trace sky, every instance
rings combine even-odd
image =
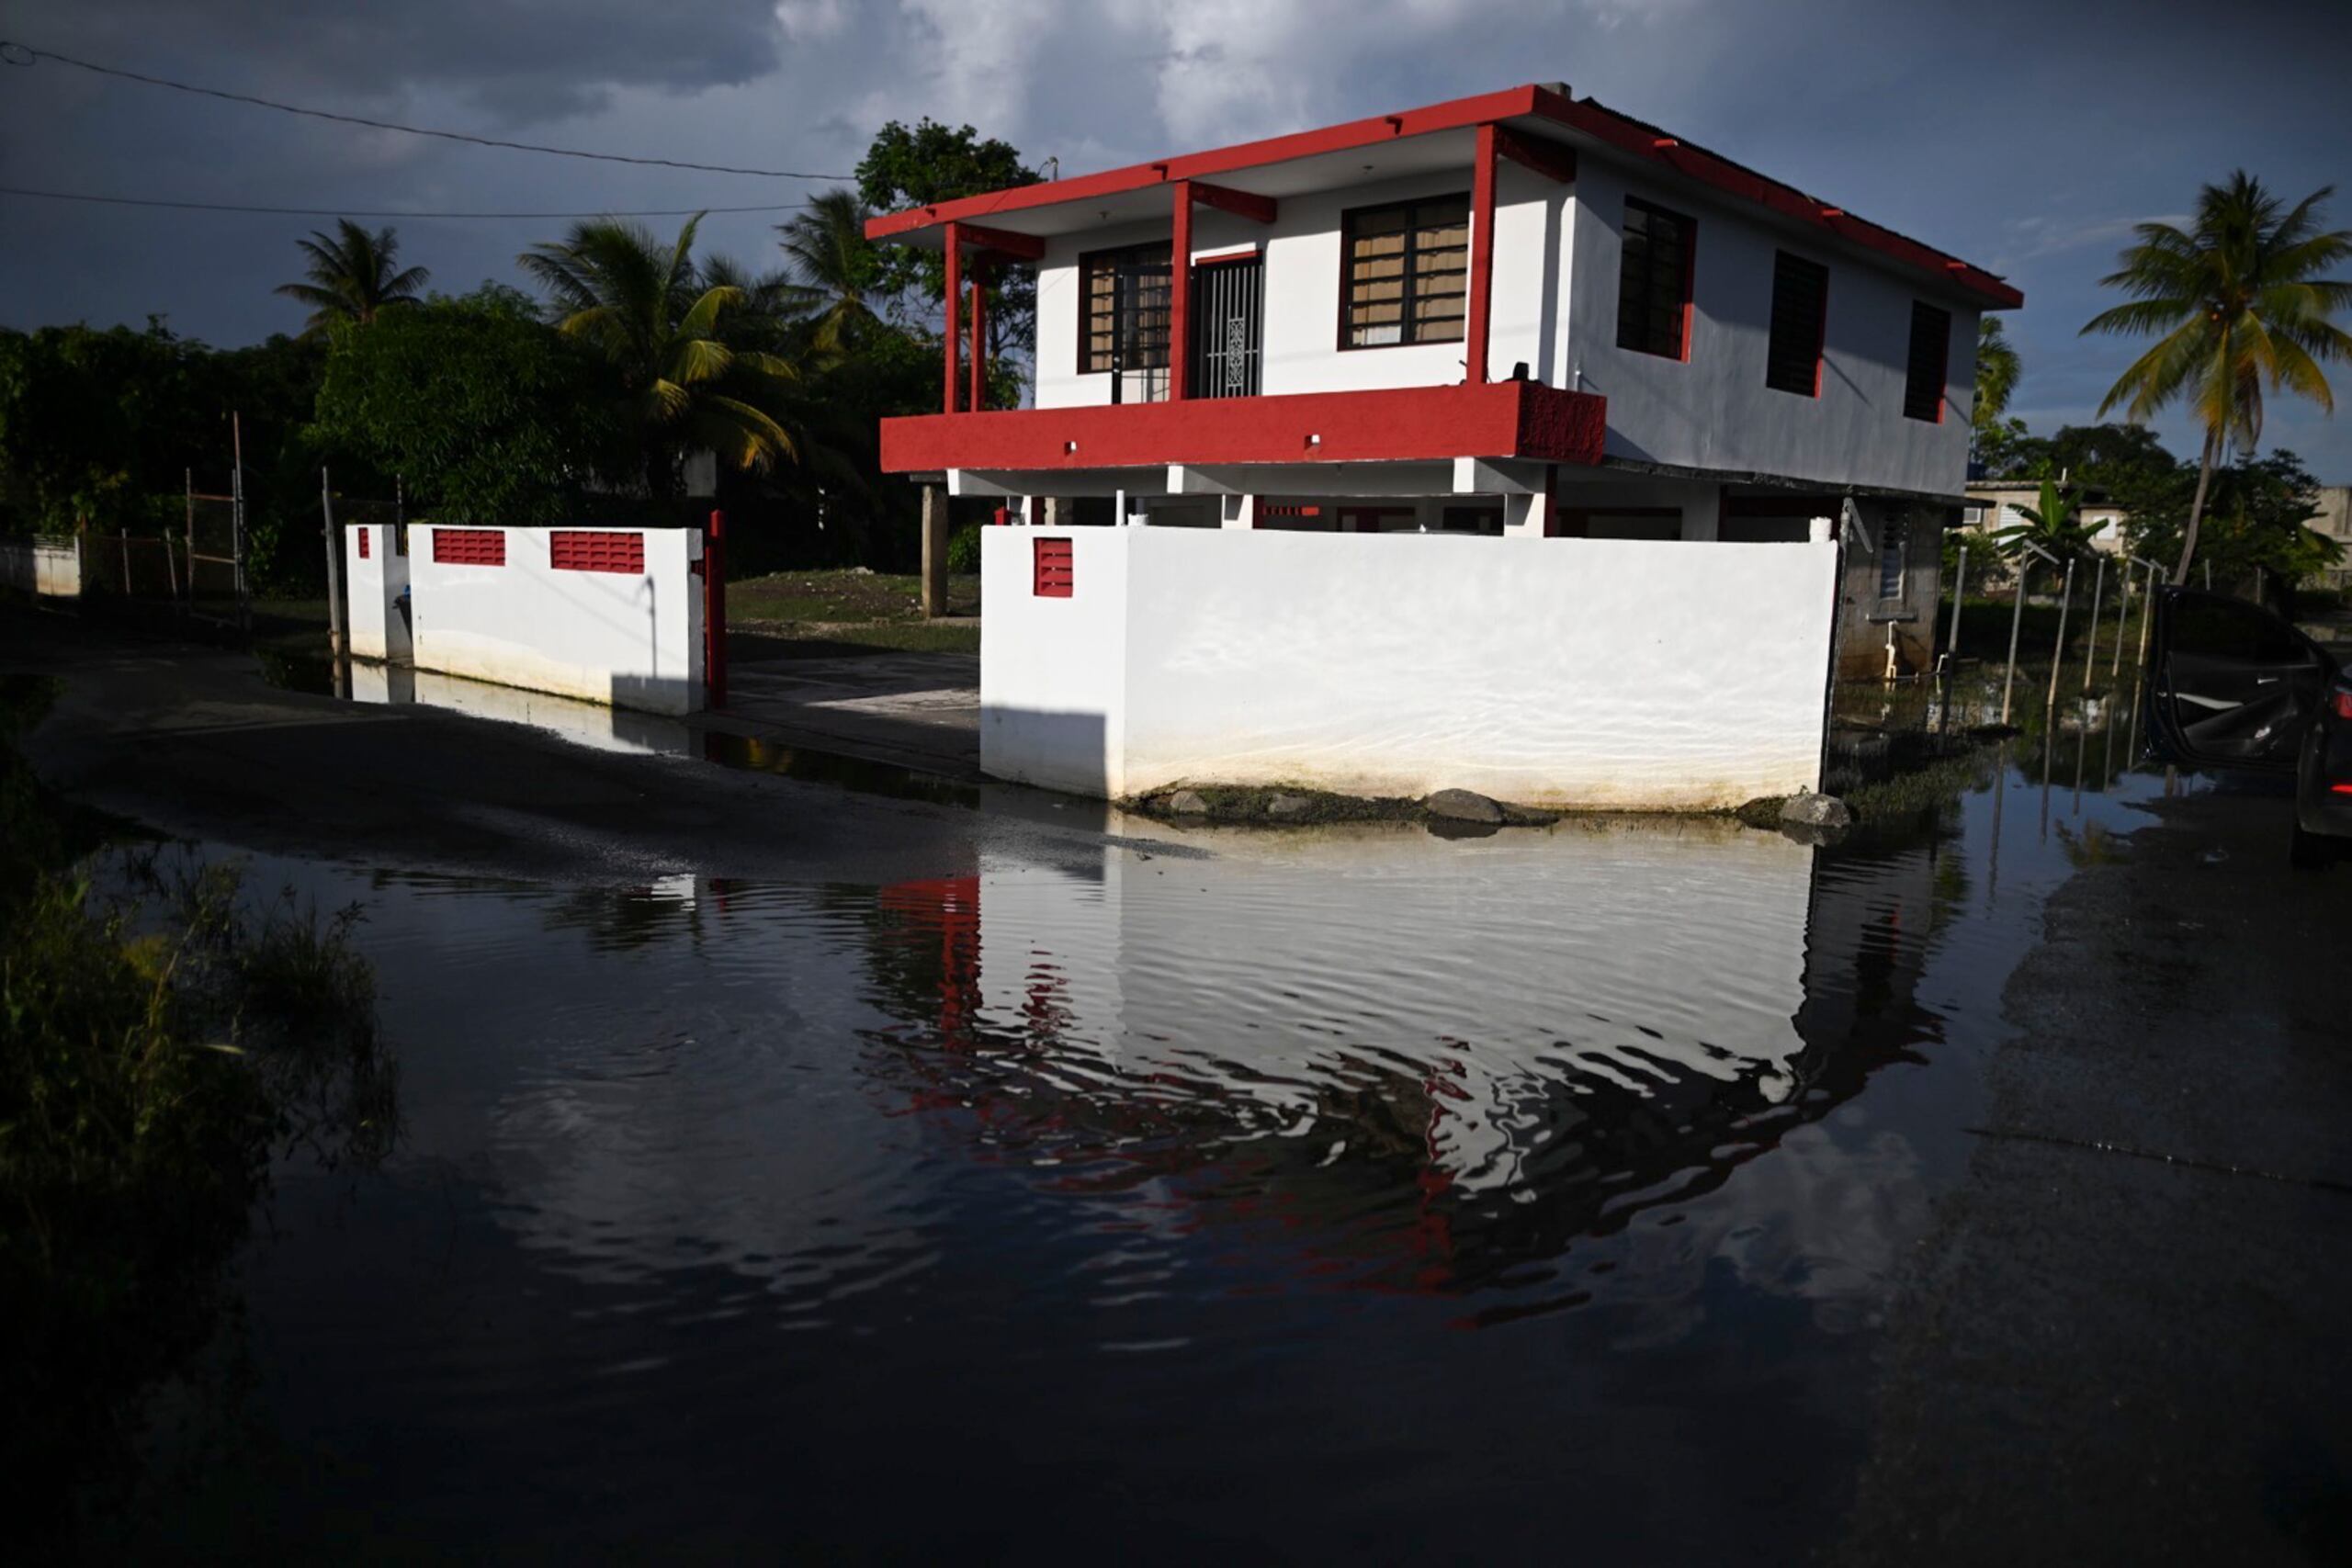
[[[2097,286],[2136,222],[2185,216],[2199,186],[2243,165],[2291,198],[2352,177],[2352,0],[2240,0],[2225,7],[2153,0],[345,0],[316,8],[253,0],[0,0],[0,38],[133,71],[369,118],[632,155],[847,175],[881,124],[927,116],[1002,137],[1066,175],[1530,82],[1556,82],[2009,277],[2028,301],[2006,321],[2026,367],[2011,408],[2039,434],[2086,420],[2133,354],[2127,340],[2080,338],[2080,325],[2112,299]],[[792,203],[822,185],[554,158],[338,125],[112,79],[47,62],[0,65],[0,186],[117,197],[369,211],[583,212]],[[300,328],[303,308],[270,290],[300,274],[295,241],[329,220],[106,207],[0,194],[0,325],[139,322],[160,313],[175,330],[228,346]],[[403,255],[452,292],[491,278],[519,285],[516,253],[561,232],[562,220],[392,218]],[[2335,372],[2345,414],[2276,401],[2264,445],[2298,451],[2324,482],[2352,482],[2352,364]],[[748,261],[774,265],[775,213],[712,215],[703,242]],[[2197,446],[2177,414],[2156,427],[2177,453]],[[2352,228],[2351,188],[2332,205],[2336,226]]]

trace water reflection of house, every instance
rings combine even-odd
[[[1588,830],[1489,850],[1396,834],[1222,843],[1214,861],[1107,852],[1098,876],[985,862],[978,875],[887,890],[869,961],[906,1027],[876,1063],[883,1077],[991,1159],[1047,1165],[1053,1185],[1130,1206],[1153,1225],[1270,1224],[1300,1251],[1302,1271],[1387,1288],[1471,1290],[1665,1204],[1688,1202],[1858,1092],[1870,1074],[1935,1033],[1911,998],[1932,925],[1934,859],[1922,849],[1815,870],[1815,852],[1775,837],[1708,826],[1681,831]]]

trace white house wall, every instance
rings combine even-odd
[[[1292,784],[1368,795],[1410,795],[1461,786],[1523,804],[1589,808],[1708,809],[1817,784],[1834,588],[1835,547],[1131,528],[984,530],[982,768],[996,777],[1119,798],[1184,783]],[[1040,536],[1072,539],[1074,592],[1065,600],[1033,595],[1030,553]]]
[[[1462,169],[1283,198],[1275,222],[1263,225],[1218,209],[1195,206],[1192,254],[1196,258],[1258,247],[1265,259],[1261,391],[1268,395],[1455,384],[1464,379],[1463,342],[1340,350],[1340,218],[1345,210],[1409,199],[1470,192],[1471,172],[1466,163]],[[1537,379],[1549,379],[1566,281],[1564,267],[1555,277],[1546,257],[1564,256],[1569,188],[1510,164],[1499,172],[1496,220],[1496,268],[1490,357],[1498,378],[1523,360]],[[1040,407],[1090,406],[1110,402],[1110,375],[1078,373],[1080,257],[1091,252],[1169,239],[1170,221],[1165,218],[1051,239],[1039,266],[1035,403]],[[1138,400],[1131,381],[1127,400]]]
[[[1962,294],[1774,227],[1695,192],[1663,186],[1600,152],[1585,152],[1573,185],[1556,185],[1509,160],[1498,167],[1489,366],[1498,378],[1524,361],[1535,380],[1606,396],[1610,456],[1679,468],[1943,495],[1959,493],[1964,476],[1977,313]],[[1341,214],[1350,209],[1470,189],[1467,164],[1462,169],[1283,198],[1276,221],[1263,226],[1212,208],[1194,209],[1194,257],[1255,247],[1265,256],[1261,390],[1268,394],[1453,384],[1464,377],[1463,343],[1340,350]],[[1683,362],[1618,349],[1615,342],[1621,221],[1629,193],[1690,215],[1697,221],[1690,356]],[[1110,375],[1077,373],[1081,254],[1168,237],[1166,218],[1051,239],[1040,265],[1035,400],[1041,408],[1108,403]],[[1764,381],[1775,251],[1783,248],[1826,264],[1830,273],[1821,395],[1809,399],[1769,389]],[[1949,310],[1953,320],[1942,422],[1910,421],[1901,413],[1914,299]]]
[[[1773,229],[1696,195],[1642,181],[1603,156],[1580,160],[1572,227],[1575,268],[1584,286],[1571,294],[1565,384],[1608,399],[1608,456],[1709,470],[1764,474],[1830,485],[1862,485],[1938,495],[1958,495],[1964,479],[1978,313],[1954,294]],[[1687,362],[1616,347],[1621,227],[1628,194],[1688,215],[1695,220],[1693,315]],[[1820,396],[1811,399],[1769,389],[1765,374],[1775,252],[1782,248],[1828,266],[1827,311]],[[1943,420],[1936,423],[1908,419],[1902,412],[1913,301],[1947,309],[1952,319]]]

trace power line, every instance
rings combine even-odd
[[[726,206],[670,209],[608,209],[594,211],[540,211],[520,212],[402,210],[366,210],[247,205],[105,196],[0,186],[0,195],[106,205],[266,215],[364,219],[537,220],[590,220],[606,218],[691,217],[699,215],[798,210],[811,205],[805,202],[749,206]]]
[[[761,177],[819,180],[850,180],[851,175],[718,165],[684,161],[601,152],[521,142],[447,130],[416,127],[284,103],[257,96],[198,85],[85,61],[11,40],[0,39],[0,62],[28,69],[38,60],[48,60],[96,73],[220,99],[337,122],[482,146],[621,164]]]

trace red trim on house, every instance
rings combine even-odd
[[[1035,236],[969,223],[959,223],[960,243],[978,249],[994,252],[1012,259],[1033,261],[1042,258],[1046,243]]]
[[[1181,402],[1189,397],[1192,208],[1198,192],[1191,181],[1178,180],[1171,185],[1171,232],[1168,400]]]
[[[1533,141],[1517,135],[1506,128],[1497,127],[1495,147],[1498,153],[1555,183],[1574,183],[1577,165],[1574,148]]]
[[[1602,396],[1505,379],[1484,384],[990,412],[970,415],[927,415],[886,419],[880,424],[880,467],[889,473],[954,468],[1058,470],[1189,465],[1443,460],[1465,457],[1593,465],[1601,460],[1607,409]]]
[[[1657,164],[1731,198],[1760,206],[1804,229],[1823,231],[1939,277],[1996,310],[2019,308],[2023,295],[1996,275],[1847,211],[1587,98],[1579,100],[1531,85],[1281,137],[882,215],[867,221],[867,238],[880,242],[933,230],[950,220],[989,216],[1004,219],[1025,209],[1092,200],[1179,179],[1201,179],[1397,140],[1521,117],[1541,118],[1588,136],[1638,162]]]
[[[1497,128],[1490,123],[1477,127],[1474,152],[1469,271],[1464,325],[1466,344],[1465,380],[1474,387],[1487,383],[1492,297],[1492,267],[1496,192]]]
[[[944,355],[943,412],[953,415],[958,409],[959,309],[961,304],[962,225],[952,221],[945,226],[944,238]]]
[[[1190,186],[1193,201],[1261,223],[1272,223],[1278,215],[1278,202],[1275,198],[1204,182],[1187,181],[1181,182]]]
[[[986,346],[986,290],[989,279],[987,265],[976,262],[973,267],[970,288],[969,363],[969,382],[967,407],[973,412],[987,408],[986,387],[987,364]]]
[[[1680,288],[1681,300],[1681,330],[1679,352],[1677,357],[1685,364],[1690,361],[1692,331],[1695,308],[1695,260],[1698,220],[1695,216],[1685,216],[1687,227],[1684,241]]]
[[[1394,115],[1381,116],[1098,173],[979,195],[876,217],[867,221],[867,238],[879,241],[935,228],[946,220],[989,215],[1004,218],[1027,209],[1088,201],[1181,179],[1196,180],[1432,132],[1468,128],[1486,121],[1538,112],[1536,98],[1550,96],[1535,86],[1521,86],[1458,99]]]

